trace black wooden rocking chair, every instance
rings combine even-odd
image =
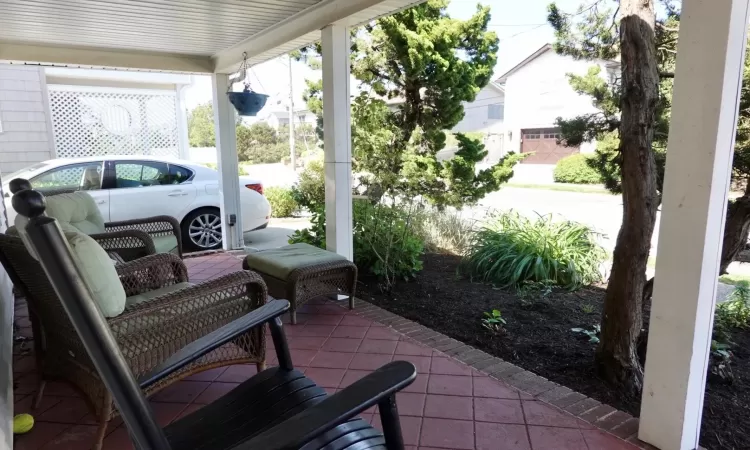
[[[411,363],[400,361],[390,363],[330,397],[311,380],[293,368],[280,317],[290,307],[287,300],[275,300],[184,347],[160,365],[136,381],[71,257],[70,249],[55,219],[44,216],[45,202],[43,195],[33,190],[24,190],[13,195],[13,206],[20,213],[30,218],[27,230],[30,241],[74,326],[124,419],[136,448],[143,450],[271,450],[282,449],[327,450],[404,449],[395,399],[396,392],[410,384],[416,378],[416,369]],[[280,366],[263,370],[216,401],[164,428],[158,425],[142,389],[228,342],[250,329],[269,324]],[[383,433],[375,429],[356,415],[375,405],[379,408]]]

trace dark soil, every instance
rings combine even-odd
[[[383,294],[376,280],[364,278],[358,288],[358,297],[501,358],[574,390],[635,415],[639,415],[640,398],[630,398],[615,390],[598,377],[593,364],[595,345],[584,335],[571,332],[571,328],[591,329],[599,322],[605,290],[601,287],[591,287],[572,292],[557,290],[520,295],[515,290],[501,289],[459,277],[457,271],[459,258],[452,255],[427,254],[424,258],[424,269],[415,281],[398,283],[390,294]],[[701,444],[709,449],[750,449],[750,430],[747,426],[750,420],[750,332],[738,332],[733,335],[735,361],[731,366],[736,380],[731,384],[710,377],[706,392],[701,439]],[[507,322],[502,333],[493,334],[481,326],[482,313],[498,308]],[[644,328],[649,325],[646,313]]]

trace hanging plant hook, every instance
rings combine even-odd
[[[237,111],[240,116],[255,116],[265,104],[269,96],[255,92],[251,88],[247,75],[248,69],[252,70],[248,63],[247,57],[247,53],[243,51],[243,59],[239,69],[238,74],[242,79],[244,86],[243,92],[233,92],[232,87],[233,83],[229,83],[227,91],[227,95],[230,101]]]

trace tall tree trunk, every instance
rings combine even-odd
[[[745,248],[750,230],[750,182],[748,182],[742,197],[736,199],[728,204],[726,221],[724,230],[722,252],[720,266],[720,274],[725,274],[729,264],[734,261]]]
[[[622,158],[623,220],[617,239],[613,257],[613,264],[605,299],[601,328],[601,341],[596,354],[596,361],[601,375],[607,380],[633,394],[641,392],[643,383],[643,370],[637,355],[637,341],[642,325],[642,304],[646,279],[645,275],[658,204],[654,159],[652,143],[659,82],[654,39],[655,16],[653,0],[622,0],[620,4],[621,20],[620,25],[622,80],[620,147]]]

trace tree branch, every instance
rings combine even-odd
[[[668,27],[663,24],[659,22],[657,22],[656,25],[658,27],[665,31],[670,32],[678,32],[679,30],[679,28],[672,28]]]
[[[659,77],[662,78],[674,78],[674,73],[672,72],[659,72]]]

